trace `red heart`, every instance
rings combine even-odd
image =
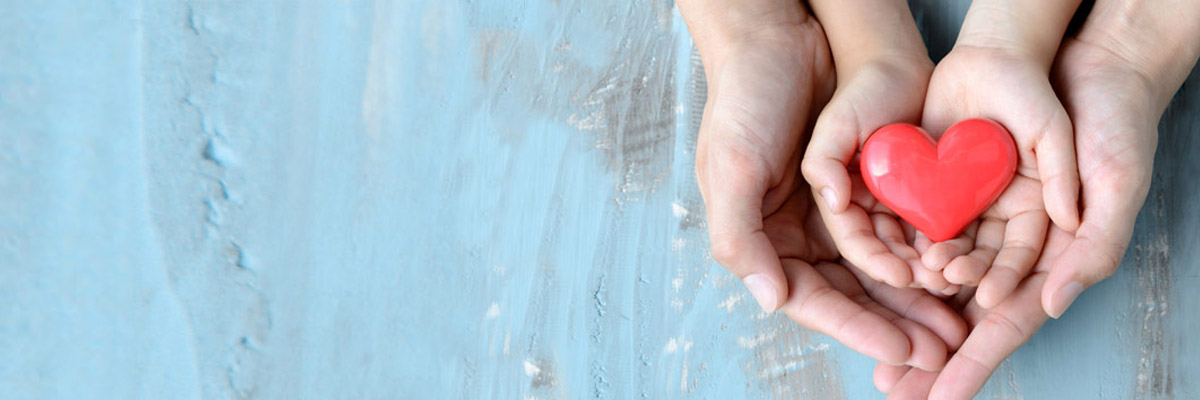
[[[910,124],[898,123],[885,126],[872,133],[863,147],[860,166],[866,186],[877,199],[934,241],[944,241],[955,237],[996,200],[1010,183],[1014,175],[1018,159],[1016,147],[1008,131],[998,123],[984,119],[967,119],[950,126],[937,144],[923,129]]]

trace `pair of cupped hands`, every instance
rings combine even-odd
[[[1079,1],[975,1],[953,50],[935,66],[929,58],[905,1],[871,1],[856,10],[852,0],[711,2],[679,0],[678,4],[701,53],[709,91],[696,154],[696,174],[706,204],[712,256],[741,279],[765,311],[781,310],[798,323],[879,361],[873,375],[877,388],[895,398],[968,398],[979,390],[997,366],[1038,330],[1049,316],[1059,317],[1083,290],[1115,273],[1130,239],[1136,216],[1148,192],[1159,118],[1200,52],[1193,42],[1169,47],[1153,40],[1180,41],[1178,32],[1156,39],[1164,30],[1131,31],[1141,17],[1150,28],[1163,14],[1098,2],[1077,34],[1062,37]],[[874,130],[896,121],[917,124],[936,137],[954,123],[972,117],[999,121],[1013,136],[1020,156],[1015,178],[996,202],[955,239],[935,243],[891,212],[868,192],[857,170],[859,150]],[[1039,8],[1020,11],[1021,2]]]

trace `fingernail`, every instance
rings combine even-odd
[[[822,197],[826,203],[829,210],[832,211],[836,211],[837,203],[836,195],[833,190],[829,187],[823,187],[820,192]]]
[[[1072,281],[1060,288],[1051,300],[1052,304],[1052,317],[1058,319],[1073,302],[1083,291],[1083,287],[1079,282]]]
[[[758,274],[752,274],[743,279],[744,285],[746,286],[760,306],[766,312],[773,312],[777,307],[777,294],[774,286],[769,279],[762,275]]]

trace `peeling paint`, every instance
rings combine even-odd
[[[1175,399],[1174,386],[1175,343],[1171,340],[1169,327],[1175,280],[1172,275],[1170,251],[1164,224],[1169,219],[1163,190],[1159,185],[1146,202],[1153,212],[1152,227],[1149,234],[1133,246],[1138,292],[1133,315],[1140,316],[1139,348],[1134,399]]]
[[[750,385],[770,398],[780,399],[801,398],[842,399],[846,397],[845,389],[841,381],[837,361],[829,355],[829,347],[813,343],[813,333],[799,326],[786,318],[776,316],[760,324],[762,332],[751,338],[738,338],[739,347],[753,350],[753,356],[743,364],[743,368],[750,380]]]

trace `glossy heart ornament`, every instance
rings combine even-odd
[[[914,125],[900,123],[883,126],[870,136],[862,149],[860,165],[864,181],[872,194],[894,212],[934,241],[944,241],[955,237],[994,202],[1010,184],[1015,172],[1018,156],[1014,141],[1006,129],[994,121],[983,119],[969,119],[953,124],[937,143],[922,129]]]

